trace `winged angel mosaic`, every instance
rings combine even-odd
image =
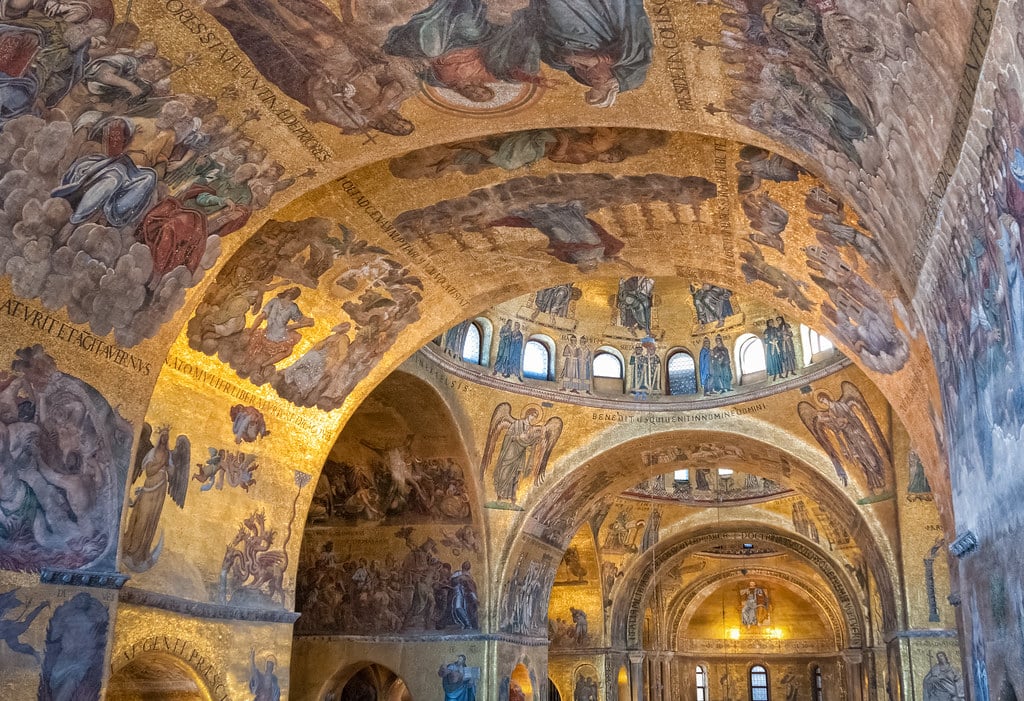
[[[165,425],[158,427],[156,431],[156,444],[152,443],[153,429],[147,422],[143,427],[137,458],[132,470],[129,482],[133,484],[145,474],[142,484],[135,488],[128,505],[131,510],[124,536],[123,563],[130,569],[137,572],[146,571],[154,565],[162,549],[163,535],[154,549],[152,545],[164,506],[165,497],[169,496],[180,509],[184,508],[189,480],[189,466],[191,454],[191,443],[185,435],[178,435],[172,449],[170,445],[170,427]]]
[[[552,451],[563,429],[563,421],[555,415],[542,423],[542,410],[535,405],[529,405],[524,409],[521,417],[514,417],[510,403],[504,402],[496,407],[491,417],[487,441],[481,466],[481,472],[485,472],[494,462],[493,480],[498,502],[490,505],[500,508],[515,508],[516,496],[520,480],[534,473],[537,485],[543,483],[546,467]],[[494,456],[500,439],[500,447]]]
[[[844,381],[841,386],[841,394],[837,400],[824,391],[820,391],[815,394],[816,405],[805,401],[799,403],[798,412],[804,424],[829,456],[837,474],[844,485],[848,485],[848,475],[843,467],[844,463],[861,465],[871,493],[877,493],[886,487],[887,475],[892,471],[892,455],[891,448],[874,416],[859,389],[852,382]]]

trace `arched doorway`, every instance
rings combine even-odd
[[[404,680],[385,666],[373,662],[363,664],[351,665],[336,675],[321,696],[321,701],[412,701],[412,697]]]

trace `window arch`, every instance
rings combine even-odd
[[[524,346],[523,359],[523,376],[531,379],[548,381],[553,378],[554,343],[545,336],[531,336]]]
[[[695,670],[696,684],[696,701],[708,701],[708,675],[706,669],[701,665],[697,665]]]
[[[751,701],[770,701],[769,688],[769,679],[767,669],[761,665],[753,665],[750,669],[750,697]]]
[[[624,372],[623,364],[620,358],[613,354],[605,350],[600,350],[594,355],[593,366],[593,373],[594,377],[599,377],[617,379],[622,379]]]
[[[696,368],[693,356],[687,350],[679,350],[670,355],[667,363],[668,385],[668,395],[689,395],[697,393],[697,385]]]
[[[743,334],[737,340],[735,346],[737,373],[741,381],[745,378],[757,373],[764,373],[766,369],[766,362],[764,346],[762,340],[754,334]]]
[[[834,344],[826,337],[819,334],[815,331],[805,325],[801,324],[800,329],[804,360],[804,365],[807,366],[813,362],[816,354],[834,350]]]
[[[464,362],[480,365],[483,365],[483,334],[480,325],[476,322],[472,322],[467,326],[465,336],[462,347],[461,356]]]
[[[604,345],[596,348],[591,363],[594,392],[598,394],[617,395],[626,392],[626,363],[620,351],[611,345]]]

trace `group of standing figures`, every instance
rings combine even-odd
[[[733,374],[729,349],[725,345],[721,335],[716,335],[713,348],[709,338],[704,338],[698,361],[701,385],[705,396],[720,394],[732,391]]]
[[[789,323],[785,321],[784,317],[780,316],[775,320],[767,319],[763,339],[766,367],[766,375],[775,380],[782,378],[796,375],[796,355],[793,331]],[[774,325],[776,320],[779,326]]]
[[[629,365],[628,384],[630,393],[637,399],[646,399],[652,394],[662,394],[662,364],[655,344],[652,338],[648,337],[635,345],[633,353],[628,361]]]
[[[763,339],[766,376],[775,380],[797,375],[797,363],[794,335],[791,325],[781,316],[767,319]],[[721,335],[716,335],[713,344],[709,336],[704,338],[698,357],[699,383],[705,397],[732,392],[734,375],[730,351]],[[567,345],[561,351],[562,361],[558,373],[559,386],[563,391],[589,394],[593,393],[593,364],[595,353],[586,337],[569,334]],[[628,361],[627,387],[629,392],[640,399],[663,392],[662,364],[652,338],[648,337],[637,343]],[[506,320],[499,331],[498,347],[491,374],[523,381],[523,369],[525,338],[520,323]],[[461,348],[465,335],[455,335],[470,323],[465,321],[446,334],[445,345],[449,350]]]
[[[499,342],[496,357],[493,366],[492,375],[500,375],[505,378],[514,377],[522,383],[523,377],[523,361],[524,339],[520,323],[507,320],[499,331]]]
[[[559,375],[560,386],[562,390],[577,394],[581,392],[592,395],[592,378],[593,352],[586,337],[581,337],[578,344],[576,335],[570,335],[567,344],[562,352],[563,360],[562,368]]]

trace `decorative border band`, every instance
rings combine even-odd
[[[127,575],[115,572],[102,572],[56,569],[43,567],[40,571],[40,582],[50,584],[72,586],[117,589],[121,589],[130,577]]]

